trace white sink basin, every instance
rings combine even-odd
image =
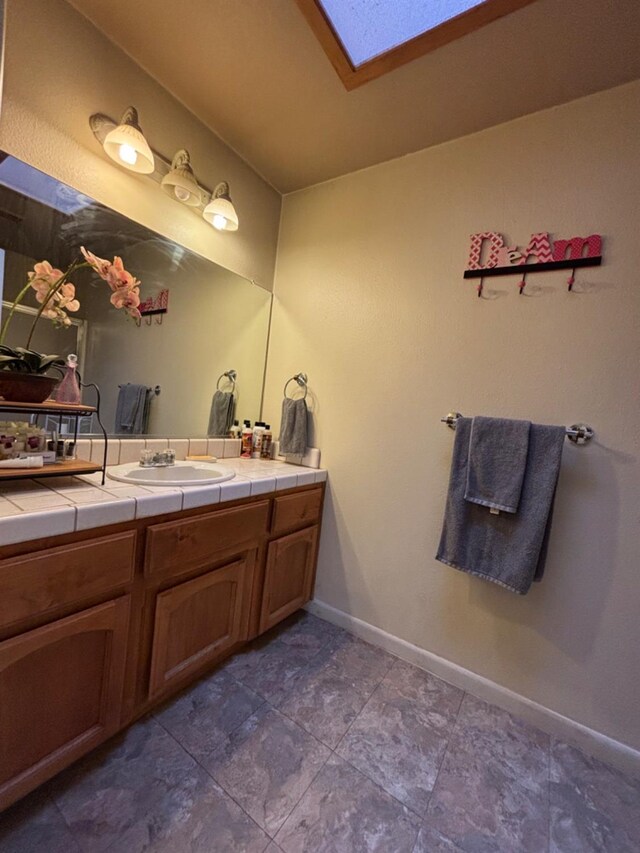
[[[121,465],[109,467],[107,471],[107,477],[114,480],[130,484],[172,487],[217,484],[231,479],[235,476],[235,472],[222,466],[209,463],[189,462],[176,462],[173,466],[159,467],[142,467],[137,463],[128,463]]]

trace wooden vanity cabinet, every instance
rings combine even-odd
[[[314,580],[318,535],[318,527],[315,525],[277,539],[269,544],[267,553],[260,619],[259,633],[263,633],[300,608],[311,599]]]
[[[226,656],[231,649],[248,638],[249,626],[250,598],[256,554],[255,550],[232,562],[159,593],[155,602],[154,626],[148,695],[151,700],[183,684],[185,679]]]
[[[299,488],[271,496],[249,498],[216,508],[206,507],[156,518],[148,518],[91,531],[0,548],[0,811],[120,730],[303,605],[313,596],[324,485]]]
[[[125,596],[54,622],[0,643],[0,808],[12,802],[103,741],[119,729],[120,721],[129,611],[129,597]]]

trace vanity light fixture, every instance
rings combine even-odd
[[[191,166],[189,152],[181,148],[174,156],[171,165],[171,169],[162,179],[161,186],[167,194],[188,206],[197,206],[201,204],[201,191]]]
[[[203,218],[217,229],[223,231],[236,231],[238,228],[239,220],[229,194],[229,187],[228,183],[223,181],[218,184],[213,193],[210,201],[205,208],[203,212]]]
[[[150,147],[143,135],[138,123],[138,115],[135,107],[129,107],[123,115],[119,125],[108,115],[97,113],[90,116],[89,123],[94,136],[103,147],[106,154],[118,164],[138,173],[145,174],[158,183],[167,194],[190,208],[218,230],[231,232],[238,231],[239,219],[230,197],[229,184],[225,181],[218,183],[213,192],[206,186],[198,182],[192,169],[189,152],[185,149],[178,150],[171,161]]]
[[[118,126],[109,131],[104,139],[103,146],[105,151],[109,157],[120,165],[132,171],[142,174],[149,174],[153,173],[155,166],[153,153],[144,136],[138,122],[138,113],[134,107],[130,106],[125,111]]]

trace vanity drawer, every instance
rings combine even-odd
[[[49,549],[15,558],[0,561],[0,628],[68,606],[107,593],[132,581],[134,569],[136,532],[130,531],[124,533]]]
[[[218,511],[186,520],[169,522],[148,527],[145,563],[145,575],[155,577],[172,577],[215,560],[216,555],[235,550],[240,551],[257,542],[266,533],[269,510],[269,501],[261,501],[247,506]]]
[[[322,498],[322,487],[299,493],[275,498],[271,534],[276,535],[312,524],[318,521],[321,512]]]

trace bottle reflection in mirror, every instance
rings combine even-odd
[[[77,355],[71,353],[67,358],[64,376],[59,384],[54,391],[53,398],[56,402],[74,404],[79,404],[81,401],[81,393],[76,371],[77,365]]]

